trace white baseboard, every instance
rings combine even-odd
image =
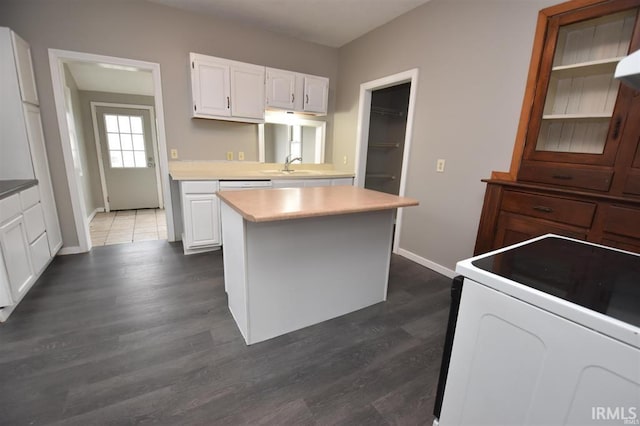
[[[397,254],[415,262],[445,276],[452,279],[457,275],[455,271],[445,267],[441,265],[404,249],[400,248],[397,250]]]
[[[104,207],[98,207],[88,216],[87,221],[90,222],[91,222],[93,218],[94,218],[97,213],[103,212],[105,211]]]
[[[66,255],[84,253],[86,252],[86,250],[82,250],[79,246],[72,246],[70,247],[64,247],[59,250],[57,254],[60,255]]]

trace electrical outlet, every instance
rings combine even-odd
[[[348,157],[345,155],[343,158],[343,164],[345,164],[345,166],[348,162]]]
[[[438,159],[437,161],[436,168],[436,172],[440,172],[440,173],[444,172],[445,168],[445,160],[443,159]]]
[[[229,161],[233,161],[234,157],[234,153],[232,151],[228,151],[226,155],[226,159]]]
[[[178,159],[178,153],[177,149],[171,149],[170,152],[171,159]]]
[[[238,153],[238,159],[239,161],[243,161],[245,157],[244,156],[244,152],[240,151]]]

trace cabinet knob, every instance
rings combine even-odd
[[[309,96],[307,93],[306,98],[306,102],[308,105],[309,101]]]
[[[572,180],[573,178],[573,176],[569,175],[552,175],[552,178],[560,180]]]
[[[293,92],[291,95],[291,103],[294,103],[295,99],[295,95]]]
[[[226,97],[227,103],[227,109],[231,108],[230,107],[230,97],[228,96]]]

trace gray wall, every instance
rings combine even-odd
[[[420,206],[405,209],[400,247],[453,270],[456,262],[472,254],[482,205],[485,186],[480,179],[489,177],[492,170],[508,170],[523,97],[538,11],[558,0],[433,0],[428,3],[365,35],[340,49],[337,98],[334,114],[333,163],[341,168],[343,155],[348,156],[350,170],[354,167],[357,114],[360,84],[409,69],[419,68],[419,78],[412,144],[407,177],[407,195],[420,200]],[[447,159],[445,173],[435,173],[435,165],[438,158]]]
[[[187,12],[140,0],[1,0],[0,5],[0,25],[10,27],[31,44],[36,78],[40,97],[44,130],[59,216],[62,223],[64,246],[76,246],[77,241],[54,104],[47,49],[53,48],[135,59],[159,63],[161,67],[166,129],[168,150],[177,148],[181,159],[208,160],[224,160],[226,151],[245,151],[246,160],[257,160],[257,130],[256,125],[197,119],[190,119],[191,105],[189,79],[188,53],[192,51],[241,61],[329,77],[331,81],[329,99],[328,134],[332,135],[331,120],[337,75],[338,50],[301,41],[204,15]],[[332,145],[328,140],[328,153]]]

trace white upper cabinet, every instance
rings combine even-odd
[[[256,119],[264,121],[265,108],[264,107],[264,93],[265,67],[248,64],[236,63],[230,67],[231,79],[231,115],[235,117],[240,117]]]
[[[264,122],[264,67],[199,54],[191,53],[191,77],[193,104],[192,117],[207,118],[235,121],[256,122]]]
[[[295,110],[295,104],[296,98],[295,94],[296,88],[296,73],[277,69],[267,68],[266,73],[266,106],[272,108],[279,108],[289,110]]]
[[[327,78],[271,68],[267,68],[266,75],[266,105],[268,109],[280,109],[291,111],[310,113],[317,115],[325,115],[327,111],[329,79]]]
[[[12,32],[11,33],[19,83],[22,101],[37,105],[39,104],[32,62],[30,45],[16,34]]]
[[[306,75],[304,77],[304,92],[303,107],[304,111],[326,114],[327,109],[329,78]]]

